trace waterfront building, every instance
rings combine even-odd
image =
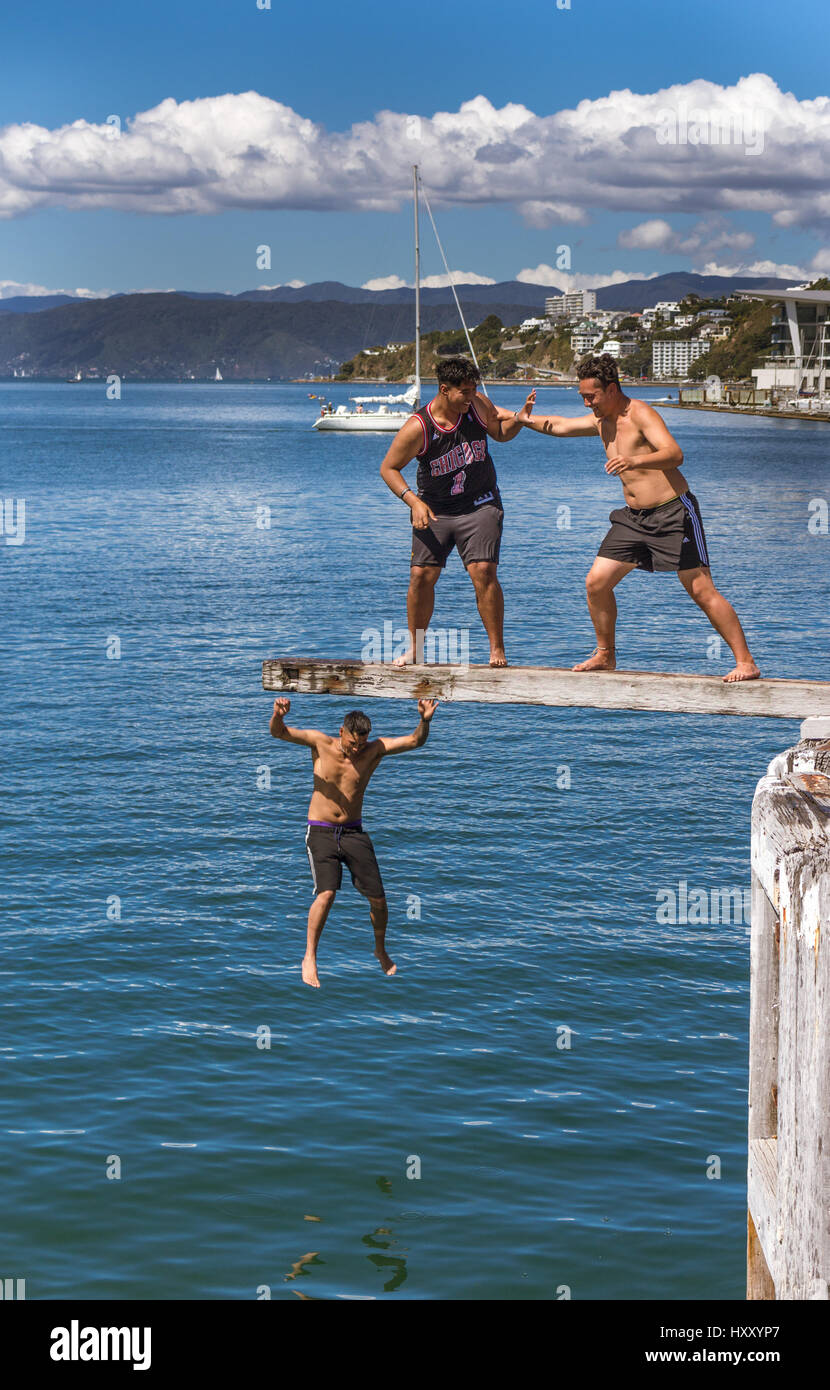
[[[830,361],[830,290],[799,289],[780,290],[737,290],[737,294],[743,297],[769,301],[779,306],[773,322],[771,349],[762,366],[751,369],[758,390],[781,390],[815,392],[822,397],[828,394],[828,371]]]

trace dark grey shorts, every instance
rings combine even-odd
[[[697,499],[688,491],[666,503],[647,509],[633,509],[627,506],[611,512],[609,519],[612,524],[598,551],[599,556],[625,563],[631,563],[649,572],[693,569],[710,564],[703,525]]]
[[[473,511],[454,515],[440,515],[424,530],[412,530],[411,566],[444,566],[451,551],[456,547],[465,568],[472,562],[487,561],[498,563],[503,525],[504,511],[500,506],[485,504]]]

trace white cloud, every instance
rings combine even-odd
[[[519,271],[514,278],[519,282],[554,287],[566,292],[602,287],[627,282],[633,280],[646,280],[655,278],[658,272],[647,273],[618,270],[611,272],[603,272],[572,274],[561,271],[543,263],[532,269],[526,268]]]
[[[371,279],[363,284],[360,288],[376,291],[404,288],[414,288],[414,282],[408,282],[396,275],[390,275]],[[452,282],[456,285],[488,285],[497,283],[492,277],[483,276],[473,272],[453,271],[452,276]],[[421,278],[421,288],[444,288],[450,285],[450,277],[446,274],[439,274]]]
[[[483,276],[473,272],[452,271],[452,282],[456,285],[491,285],[497,282],[491,277]],[[437,274],[423,278],[421,282],[423,288],[443,288],[449,286],[451,282],[450,277],[445,274]]]
[[[671,242],[674,235],[671,225],[663,219],[650,219],[630,229],[619,234],[617,240],[620,247],[629,249],[646,250],[664,250]]]
[[[60,288],[56,289],[30,283],[24,283],[7,280],[0,280],[0,299],[10,298],[19,296],[38,297],[57,295],[68,295],[86,299],[107,297],[113,292],[109,290],[93,290],[78,287],[69,289]]]
[[[546,201],[530,200],[518,203],[517,210],[528,225],[534,228],[545,229],[561,223],[586,223],[589,219],[586,210],[569,203]]]
[[[733,251],[748,251],[754,244],[755,238],[752,233],[733,229],[725,218],[715,216],[701,220],[686,233],[676,232],[665,219],[651,219],[619,234],[618,243],[622,248],[657,251],[664,254],[683,254],[692,257],[693,261],[704,260],[715,252],[727,248]]]
[[[810,270],[822,274],[826,274],[830,273],[830,247],[826,247],[819,250],[813,257],[810,262]]]
[[[799,100],[758,72],[727,87],[700,79],[643,94],[622,89],[544,117],[515,102],[497,108],[482,95],[428,119],[386,110],[341,132],[331,132],[280,103],[253,91],[176,102],[172,97],[128,120],[118,139],[110,127],[80,120],[53,130],[27,122],[0,129],[0,216],[15,217],[42,207],[107,208],[158,214],[209,214],[228,209],[393,210],[409,198],[409,165],[417,159],[426,188],[437,205],[514,205],[534,227],[561,220],[581,221],[594,209],[639,213],[655,220],[683,212],[703,216],[726,211],[761,211],[787,225],[826,229],[830,220],[830,97]],[[663,144],[667,111],[678,119],[703,114],[704,137]],[[720,121],[734,133],[730,143],[715,142],[712,133]],[[753,138],[737,138],[747,122],[750,115]]]
[[[534,268],[524,268],[516,274],[515,279],[520,282],[548,286],[558,286],[565,277],[564,273],[555,269],[546,263],[541,263]]]
[[[768,259],[761,259],[750,263],[740,262],[729,264],[721,264],[714,261],[707,262],[701,269],[700,274],[726,277],[747,276],[794,279],[802,280],[809,277],[804,269],[796,265],[785,263],[778,263]]]
[[[286,282],[282,282],[272,285],[261,285],[256,288],[261,291],[270,290],[284,287],[293,288],[304,288],[307,282],[297,279],[293,279]]]
[[[399,276],[393,274],[383,277],[379,277],[369,280],[360,286],[363,290],[380,291],[393,289],[412,288],[406,281]]]

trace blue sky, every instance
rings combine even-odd
[[[818,208],[821,185],[814,181],[828,159],[830,117],[815,101],[826,93],[830,9],[825,0],[809,0],[791,12],[774,0],[756,0],[752,7],[705,0],[683,10],[652,0],[577,0],[503,6],[484,0],[473,8],[429,1],[414,10],[370,3],[258,8],[255,0],[172,0],[109,8],[46,1],[5,14],[0,91],[0,167],[8,170],[7,216],[0,218],[0,278],[9,294],[19,285],[100,291],[172,287],[237,291],[260,284],[331,278],[357,284],[411,275],[410,214],[402,199],[413,150],[434,181],[442,235],[453,267],[499,281],[555,263],[557,246],[568,245],[574,277],[646,274],[674,269],[782,267],[784,274],[830,270],[830,207]],[[769,130],[762,155],[696,149],[693,190],[666,192],[660,162],[679,153],[632,134],[655,110],[641,103],[603,139],[602,99],[621,88],[644,97],[670,87],[704,81],[729,90],[751,73],[767,74],[774,87],[725,97],[733,111],[763,108]],[[53,133],[75,121],[99,127],[118,114],[128,137],[131,118],[169,100],[201,103],[181,138],[199,145],[181,156],[175,122],[156,121],[126,170],[117,162],[136,146],[44,144],[35,164],[20,143],[27,122]],[[251,92],[296,114],[284,137],[294,151],[295,173],[283,179],[281,135],[268,134],[249,167],[243,147],[249,112],[243,103],[214,110],[208,99]],[[460,110],[482,95],[496,114],[513,104],[534,117],[518,123],[516,139],[527,148],[538,138],[538,185],[532,162],[517,160],[506,117]],[[375,167],[364,176],[359,137],[348,147],[358,164],[347,177],[343,149],[330,139],[362,122],[368,123]],[[424,146],[377,125],[382,110],[430,122]],[[590,147],[582,150],[579,119],[570,132],[545,121],[582,103],[593,103]],[[306,158],[297,152],[302,120],[324,128]],[[272,246],[271,270],[257,270],[254,251],[261,243]],[[441,270],[425,234],[425,274]],[[215,186],[189,210],[190,188],[203,189],[216,175]],[[437,111],[456,117],[445,146]],[[253,194],[248,169],[262,183],[263,197]]]

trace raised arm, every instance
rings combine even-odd
[[[298,745],[315,748],[320,740],[326,737],[321,731],[310,729],[298,729],[287,726],[284,722],[284,717],[290,710],[290,700],[284,697],[275,700],[269,728],[271,735],[276,738]]]
[[[380,466],[381,477],[393,493],[409,506],[412,516],[412,524],[415,529],[425,529],[431,520],[436,520],[435,515],[429,507],[405,481],[401,476],[403,468],[415,458],[424,445],[424,434],[420,419],[413,416],[397,432]]]
[[[427,740],[429,733],[430,723],[437,707],[437,700],[420,699],[418,703],[420,721],[415,731],[409,735],[393,738],[381,738],[377,741],[380,745],[381,756],[385,756],[414,750],[423,746]]]
[[[489,436],[497,442],[506,442],[514,438],[520,431],[523,421],[520,413],[497,407],[487,397],[477,394],[475,402],[476,410],[484,423]],[[529,411],[535,398],[535,392],[531,391],[522,410]]]

